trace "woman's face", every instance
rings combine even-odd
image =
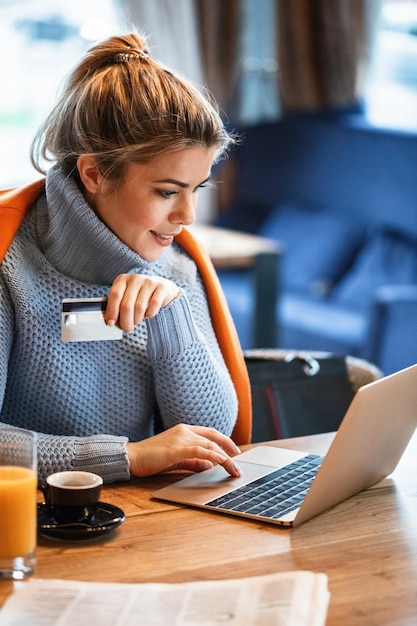
[[[92,172],[79,161],[80,174],[86,187],[86,198],[101,220],[127,245],[147,261],[156,261],[181,231],[183,225],[190,225],[194,220],[198,191],[208,181],[215,152],[215,147],[209,148],[198,146],[174,152],[165,153],[146,163],[130,163],[121,183],[115,187],[114,182],[101,176],[96,169],[92,178]],[[86,183],[85,175],[90,176]]]

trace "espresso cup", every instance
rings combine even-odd
[[[44,494],[48,512],[58,523],[65,523],[88,522],[95,513],[100,496],[103,480],[99,475],[90,472],[80,471],[62,471],[47,476],[44,488]]]

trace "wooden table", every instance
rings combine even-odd
[[[279,338],[279,330],[277,326],[277,308],[279,293],[279,267],[281,252],[278,243],[270,239],[247,233],[203,224],[193,224],[190,229],[193,233],[206,247],[216,270],[246,270],[252,272],[254,290],[253,347],[262,348],[277,347]]]
[[[178,474],[165,475],[104,487],[102,499],[124,508],[127,520],[104,540],[88,543],[72,543],[39,540],[37,577],[71,579],[85,581],[138,582],[155,581],[176,582],[237,577],[303,569],[327,573],[331,595],[327,626],[415,626],[417,619],[417,438],[415,435],[392,477],[293,530],[224,515],[159,502],[150,498],[154,490],[178,478]],[[332,438],[331,433],[274,442],[268,444],[324,453]],[[13,591],[13,582],[0,580],[0,604]]]

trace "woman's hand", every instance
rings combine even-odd
[[[109,293],[106,311],[106,321],[108,325],[113,326],[117,323],[122,330],[128,332],[133,331],[135,325],[140,324],[144,318],[155,317],[162,307],[166,306],[172,301],[179,296],[181,290],[176,284],[169,280],[155,276],[146,276],[139,274],[120,274],[114,281]]]
[[[182,469],[193,471],[201,471],[212,467],[218,464],[222,465],[229,474],[236,477],[241,475],[239,468],[230,457],[239,453],[239,449],[230,438],[212,428],[179,424],[169,429],[142,441],[127,444],[127,451],[130,463],[130,469],[131,475],[143,477],[169,470]]]

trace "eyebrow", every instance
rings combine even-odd
[[[175,179],[167,178],[169,179],[165,179],[154,181],[157,183],[166,183],[173,184],[185,189],[186,188],[190,187],[191,186],[187,183]],[[197,187],[202,185],[206,183],[210,180],[210,177],[207,177],[206,179],[201,182],[197,186]]]

